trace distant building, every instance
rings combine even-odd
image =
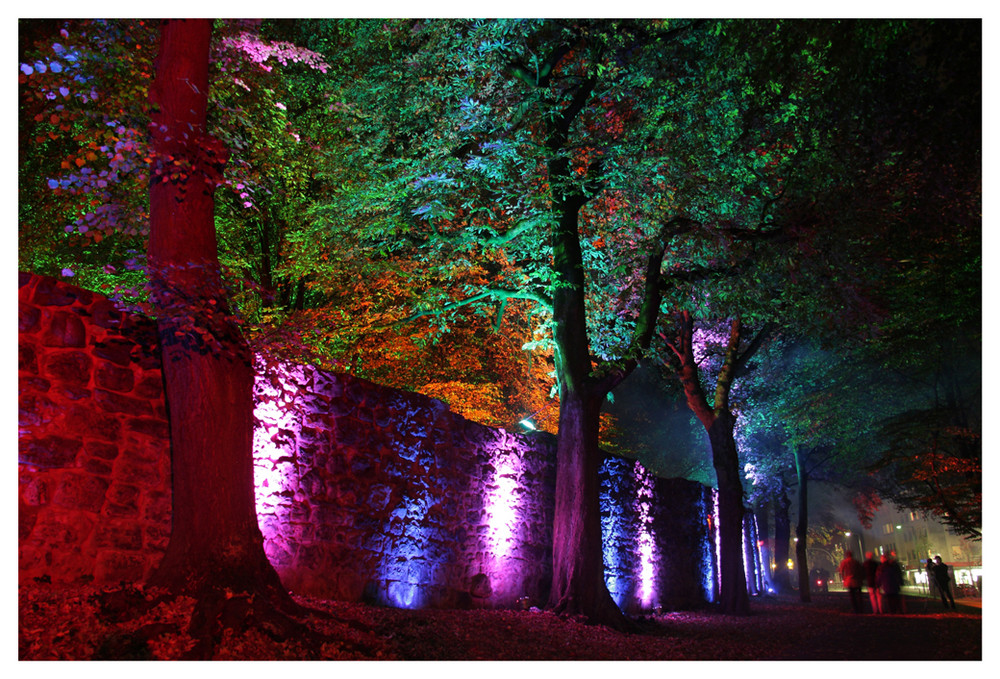
[[[907,584],[926,586],[927,578],[925,569],[926,559],[940,555],[945,563],[953,568],[955,584],[977,585],[982,575],[982,542],[966,539],[932,518],[923,516],[920,512],[898,509],[891,505],[884,505],[873,517],[871,529],[864,529],[845,538],[848,548],[860,546],[863,553],[871,550],[877,557],[894,551],[905,572]]]

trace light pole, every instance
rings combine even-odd
[[[856,536],[858,545],[859,546],[858,557],[859,560],[863,560],[865,554],[862,542],[861,534],[859,532]],[[844,531],[844,537],[849,539],[852,535],[852,531]],[[845,549],[846,552],[846,546]]]

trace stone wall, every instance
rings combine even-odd
[[[22,577],[48,577],[66,581],[95,578],[100,581],[141,580],[158,561],[169,537],[170,505],[168,439],[159,362],[153,350],[155,330],[150,320],[122,313],[105,297],[44,277],[20,274],[18,319],[19,415],[19,563]]]
[[[513,606],[523,598],[535,606],[545,603],[551,577],[551,530],[554,501],[554,438],[543,434],[515,434],[464,420],[440,401],[307,366],[258,365],[254,446],[257,513],[267,555],[290,591],[327,597],[409,607]],[[95,579],[103,582],[142,581],[158,563],[168,540],[170,511],[168,431],[153,326],[148,320],[118,312],[106,298],[51,278],[21,274],[19,282],[19,545],[21,578],[47,577],[56,582]],[[602,515],[608,588],[627,612],[694,606],[714,599],[713,491],[691,481],[657,479],[633,462],[609,456],[602,468]]]
[[[550,578],[552,509],[554,504],[554,449],[549,437],[519,435],[473,423],[451,412],[444,403],[416,394],[389,389],[345,375],[328,373],[306,365],[258,373],[255,450],[258,515],[268,555],[287,586],[296,591],[349,600],[364,600],[404,607],[438,606],[511,605],[525,595],[540,603]]]

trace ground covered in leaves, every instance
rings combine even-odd
[[[810,604],[801,604],[795,596],[754,598],[750,617],[731,617],[706,611],[669,613],[637,619],[635,632],[621,633],[541,611],[483,610],[433,610],[409,611],[295,596],[297,603],[331,614],[302,617],[301,621],[320,634],[322,642],[271,638],[266,630],[227,631],[217,645],[215,659],[446,660],[982,660],[982,617],[980,608],[960,605],[958,611],[944,611],[937,602],[910,598],[906,615],[879,616],[850,614],[846,593],[818,594]],[[195,643],[186,633],[195,601],[188,598],[161,599],[162,592],[130,588],[83,587],[70,589],[41,584],[19,588],[19,659],[177,659]]]

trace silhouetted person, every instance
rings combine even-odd
[[[901,591],[903,579],[901,569],[897,561],[884,553],[881,558],[881,563],[876,573],[876,577],[880,593],[880,608],[883,613],[902,613]]]
[[[952,609],[956,608],[950,585],[949,567],[942,560],[941,556],[937,554],[933,568],[934,580],[941,596],[942,604],[947,608],[949,604]]]
[[[869,551],[866,554],[866,559],[862,565],[865,573],[865,583],[868,589],[872,613],[875,614],[881,613],[878,584],[876,578],[879,562],[874,559],[873,553]]]
[[[851,602],[852,609],[854,613],[862,613],[862,607],[861,588],[863,583],[864,573],[861,565],[853,556],[852,551],[845,551],[845,558],[840,564],[838,569],[844,587],[848,590]]]
[[[934,563],[932,559],[928,558],[926,561],[925,567],[928,584],[928,596],[933,597],[937,592],[933,567]]]

